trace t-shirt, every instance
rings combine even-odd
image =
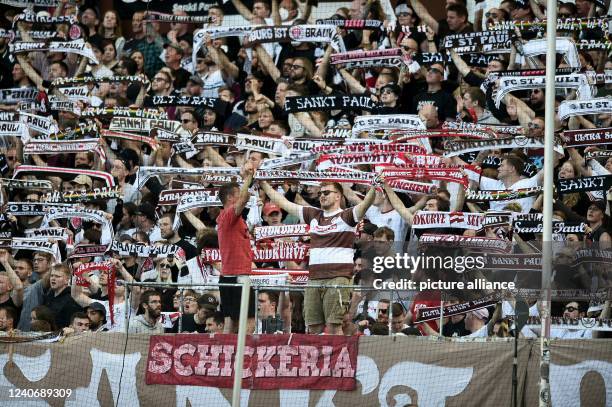
[[[217,223],[218,239],[222,265],[221,276],[230,276],[250,274],[253,256],[251,250],[250,237],[246,223],[239,213],[237,216],[233,205],[222,210],[217,218]]]
[[[509,189],[515,191],[524,188],[529,188],[538,186],[538,177],[537,175],[533,177],[519,180],[508,188],[507,189],[502,181],[486,177],[481,177],[480,182],[480,190],[504,190]],[[500,211],[509,203],[516,202],[520,204],[522,213],[526,213],[530,211],[537,197],[528,197],[524,198],[511,200],[491,201],[489,202],[491,210]]]
[[[326,212],[321,209],[310,207],[301,207],[300,220],[310,226],[310,235],[311,243],[309,261],[309,279],[328,279],[338,277],[351,277],[353,272],[353,261],[354,251],[353,246],[357,224],[355,212],[355,207],[343,210],[339,209],[333,212]]]
[[[181,325],[181,332],[191,332],[206,333],[206,324],[197,324],[194,319],[194,314],[183,314],[181,318],[182,318]],[[178,333],[179,320],[177,320],[174,324],[173,328],[168,332]]]
[[[443,121],[447,118],[454,118],[456,115],[456,101],[451,94],[443,90],[440,90],[435,92],[430,92],[424,91],[419,93],[414,97],[413,106],[414,109],[413,114],[419,111],[424,104],[434,104],[437,108],[439,121]]]
[[[394,240],[397,241],[405,241],[408,226],[407,222],[400,215],[397,210],[393,209],[387,212],[381,212],[380,207],[372,206],[366,211],[365,218],[369,219],[371,223],[381,227],[386,226],[393,230],[395,235]]]
[[[109,305],[108,301],[91,300],[95,302],[101,303],[105,308],[106,312],[106,322],[103,326],[110,331],[119,332],[124,332],[125,320],[125,303],[113,303],[113,314],[114,324],[111,324],[111,317]]]

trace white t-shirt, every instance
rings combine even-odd
[[[393,209],[385,213],[381,212],[380,208],[375,206],[371,206],[366,212],[365,217],[372,223],[380,227],[386,226],[393,230],[395,237],[394,241],[405,241],[408,226],[407,222],[401,217],[397,210]]]
[[[486,324],[478,330],[465,337],[488,337],[488,327]]]
[[[203,77],[204,83],[202,97],[217,98],[218,96],[218,90],[221,86],[225,86],[225,82],[223,78],[221,70],[220,69],[208,74]]]
[[[115,323],[111,325],[111,317],[109,305],[109,301],[92,300],[92,302],[100,303],[105,307],[106,311],[106,322],[105,326],[109,331],[120,332],[124,332],[125,322],[125,302],[117,303],[113,303],[113,317]]]
[[[539,185],[538,180],[538,175],[533,177],[519,180],[508,188],[506,187],[502,181],[486,177],[481,177],[480,184],[480,190],[504,190],[508,189],[515,191],[519,189],[535,187]],[[537,197],[528,197],[519,199],[509,200],[493,201],[489,202],[491,210],[502,211],[504,207],[510,203],[515,202],[519,203],[521,206],[521,212],[526,213],[530,211]]]

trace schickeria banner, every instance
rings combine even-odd
[[[433,340],[429,338],[363,336],[359,339],[355,390],[313,390],[309,388],[307,378],[300,389],[256,390],[242,389],[241,406],[269,407],[362,406],[509,406],[512,394],[512,371],[513,341],[509,339],[481,342],[454,342],[450,340]],[[126,336],[118,333],[88,333],[53,343],[32,342],[8,344],[0,342],[0,382],[2,386],[0,405],[101,406],[173,406],[230,407],[232,389],[198,385],[172,385],[146,384],[150,337],[142,334]],[[550,366],[551,400],[553,406],[605,406],[612,400],[612,341],[608,339],[592,340],[550,340],[551,361]],[[520,339],[518,351],[518,399],[521,406],[538,405],[539,359],[540,341]],[[29,404],[9,396],[17,389],[71,389],[69,398],[42,397],[38,400],[30,399]],[[156,343],[161,343],[162,338],[172,345],[173,357],[166,362],[176,369],[176,351],[180,336],[164,335]],[[287,346],[287,336],[268,336],[264,341],[266,347]],[[326,346],[331,336],[316,336],[314,347]],[[198,346],[205,335],[190,334],[188,343]],[[230,342],[221,335],[215,335],[214,342],[219,346]],[[301,380],[298,367],[298,376],[290,379],[298,384]],[[187,362],[184,354],[180,359],[183,365]],[[288,380],[282,377],[271,380]]]

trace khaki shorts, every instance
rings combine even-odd
[[[331,324],[341,324],[344,316],[348,310],[350,299],[351,290],[348,288],[323,288],[306,288],[304,298],[304,315],[306,325],[317,325],[326,323]],[[337,277],[332,279],[310,280],[311,283],[319,285],[351,285],[351,280],[347,277]]]

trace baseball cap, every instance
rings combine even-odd
[[[199,75],[192,75],[189,77],[189,81],[194,83],[200,86],[203,86],[204,83],[202,79]]]
[[[277,205],[273,203],[269,202],[265,204],[262,211],[264,215],[269,216],[271,213],[276,212],[282,213],[281,208]]]
[[[590,203],[590,206],[595,206],[603,212],[605,213],[607,204],[607,201],[603,200],[595,200]]]
[[[396,15],[400,14],[401,13],[409,13],[410,11],[410,10],[407,5],[408,4],[400,4],[394,10]]]
[[[102,313],[105,319],[106,319],[106,309],[102,303],[97,302],[93,302],[85,309],[90,309],[94,311],[97,311]]]
[[[75,184],[84,185],[88,186],[90,188],[88,189],[93,189],[93,182],[92,180],[89,176],[85,175],[78,175],[78,176],[74,178],[71,182]]]
[[[206,293],[204,293],[198,298],[197,303],[199,307],[203,308],[207,308],[211,309],[216,310],[218,305],[219,305],[217,300],[216,297],[210,294]]]
[[[135,215],[141,215],[146,217],[151,220],[155,221],[156,220],[155,209],[150,203],[146,202],[142,202],[138,207],[137,211],[136,211]]]
[[[390,84],[384,85],[380,90],[382,94],[383,90],[388,89],[392,91],[396,96],[400,96],[401,94],[401,89],[398,85],[393,83],[388,83]]]
[[[178,53],[182,55],[184,54],[184,50],[179,44],[173,43],[168,43],[164,45],[164,49],[168,48],[169,47],[175,49]]]
[[[477,310],[472,311],[473,316],[478,318],[482,320],[485,320],[489,318],[489,312],[486,308],[482,308]]]

